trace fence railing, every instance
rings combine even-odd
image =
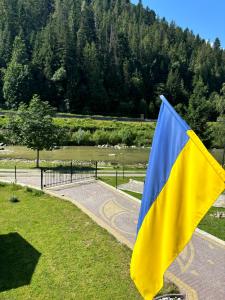
[[[94,178],[97,179],[97,174],[98,166],[97,162],[89,161],[74,161],[67,165],[61,166],[54,168],[41,168],[41,189],[55,186],[65,184],[81,181]]]
[[[62,163],[59,165],[51,165],[37,169],[36,168],[26,169],[20,168],[16,166],[12,169],[2,170],[0,177],[1,177],[8,181],[17,183],[22,183],[27,185],[41,187],[42,189],[59,185],[63,184],[72,183],[78,181],[83,181],[87,179],[107,177],[113,177],[113,183],[116,187],[121,183],[121,179],[125,180],[125,177],[134,177],[145,176],[146,170],[145,165],[141,165],[136,167],[119,163],[114,163],[110,165],[105,164],[101,162],[91,161],[77,161],[73,160],[75,161]]]

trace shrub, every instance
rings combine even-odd
[[[135,132],[128,128],[124,128],[119,131],[119,134],[121,138],[122,143],[127,145],[128,146],[134,145],[135,144],[136,134]]]
[[[216,122],[215,123],[210,125],[212,138],[213,142],[213,146],[219,148],[223,148],[225,144],[225,118],[224,121]]]
[[[88,130],[86,131],[82,129],[80,129],[72,135],[72,139],[74,140],[77,145],[91,145],[92,141],[92,136],[90,131]]]
[[[9,201],[13,203],[18,203],[19,201],[18,197],[14,195],[10,197]]]
[[[95,144],[97,145],[101,145],[109,143],[109,134],[110,136],[109,132],[108,132],[104,130],[96,130],[94,133],[92,138]]]
[[[14,183],[12,183],[11,188],[12,191],[16,191],[21,189],[22,187]]]
[[[151,145],[152,141],[152,134],[148,133],[144,131],[138,131],[136,137],[135,142],[134,140],[134,144],[140,147],[141,146],[147,146],[149,147]]]
[[[31,193],[35,196],[41,196],[45,193],[43,191],[30,188],[31,187],[26,187],[25,190],[26,192]]]
[[[113,131],[109,133],[109,144],[112,145],[116,145],[121,143],[122,141],[121,137],[117,131]]]
[[[33,191],[33,189],[29,187],[27,187],[26,186],[25,191],[28,192],[32,193]]]
[[[6,143],[7,142],[6,137],[3,131],[0,131],[0,142],[2,143]]]
[[[44,195],[44,192],[40,190],[33,190],[33,195],[38,197]]]

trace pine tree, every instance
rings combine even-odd
[[[208,91],[205,97],[206,101],[214,93],[220,94],[220,90],[225,74],[225,53],[218,38],[213,45],[196,36],[189,29],[183,30],[174,23],[169,24],[166,20],[157,18],[154,11],[144,8],[140,0],[136,6],[127,0],[12,0],[0,0],[0,64],[2,80],[0,87],[0,95],[4,94],[10,107],[21,101],[27,101],[31,97],[26,95],[24,81],[27,75],[29,86],[28,95],[30,90],[41,95],[41,98],[49,100],[51,104],[61,110],[67,110],[80,113],[88,109],[90,113],[103,108],[101,104],[105,103],[104,112],[114,114],[123,113],[138,116],[141,99],[145,99],[148,109],[152,116],[157,117],[159,104],[158,97],[160,93],[164,93],[176,108],[185,115],[192,95],[200,78]],[[26,62],[13,62],[12,56],[15,51],[13,44],[16,36],[20,36],[26,51]],[[213,102],[214,107],[207,116],[210,121],[214,121],[218,114],[215,110],[215,102]],[[15,83],[15,93],[11,88]],[[17,84],[22,87],[17,89]],[[33,80],[29,80],[32,74]],[[10,82],[16,78],[15,82]]]
[[[5,72],[3,82],[4,80],[3,89],[4,97],[6,101],[7,106],[10,108],[17,108],[20,102],[27,102],[29,99],[31,91],[30,90],[31,77],[31,73],[29,65],[28,58],[24,41],[17,35],[14,42],[12,56],[11,60]]]
[[[207,87],[204,85],[203,81],[200,77],[199,80],[196,82],[195,87],[191,96],[189,104],[187,114],[188,112],[188,121],[191,127],[196,133],[198,135],[201,137],[206,146],[210,146],[210,141],[211,139],[210,134],[210,130],[207,123],[210,112],[211,106],[209,101],[207,101],[207,97],[208,91]]]
[[[84,0],[82,4],[81,13],[81,20],[80,27],[77,33],[77,43],[78,53],[80,54],[84,48],[87,42],[88,43],[96,42],[96,30],[95,26],[94,13],[91,4],[86,0]]]
[[[104,102],[106,99],[106,94],[103,86],[103,82],[101,74],[100,63],[99,63],[97,51],[96,46],[94,42],[90,43],[92,44],[87,43],[84,49],[83,53],[84,69],[84,73],[87,90],[89,91],[89,100],[87,103],[87,107],[93,111],[99,113],[97,112],[102,112],[102,108],[104,107]]]
[[[224,148],[224,152],[225,150],[225,82],[222,86],[220,93],[220,95],[217,94],[216,101],[216,109],[219,115],[217,119],[217,124],[216,122],[214,133],[214,140],[216,145],[221,148]],[[223,165],[225,162],[225,161],[223,161]]]

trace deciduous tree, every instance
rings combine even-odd
[[[36,167],[39,168],[39,152],[42,150],[52,150],[55,145],[59,145],[63,143],[65,135],[65,132],[60,128],[55,125],[53,121],[53,117],[55,110],[46,102],[42,101],[38,95],[34,95],[31,100],[29,105],[24,104],[20,104],[17,112],[13,113],[9,119],[8,123],[7,128],[8,135],[12,143],[17,144],[21,144],[26,146],[31,149],[36,150],[37,154],[36,163]]]

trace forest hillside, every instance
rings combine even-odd
[[[163,93],[176,108],[178,112],[185,116],[194,124],[200,119],[214,121],[220,116],[215,104],[219,97],[223,97],[225,92],[222,85],[225,81],[225,52],[221,47],[219,38],[212,44],[195,35],[188,29],[183,30],[173,23],[169,23],[164,19],[159,19],[151,8],[144,8],[140,0],[137,6],[127,0],[0,0],[0,107],[5,108],[17,108],[21,102],[29,102],[34,94],[39,94],[42,100],[47,100],[60,111],[87,114],[119,115],[136,117],[142,114],[150,118],[156,118],[160,102],[158,96]]]

